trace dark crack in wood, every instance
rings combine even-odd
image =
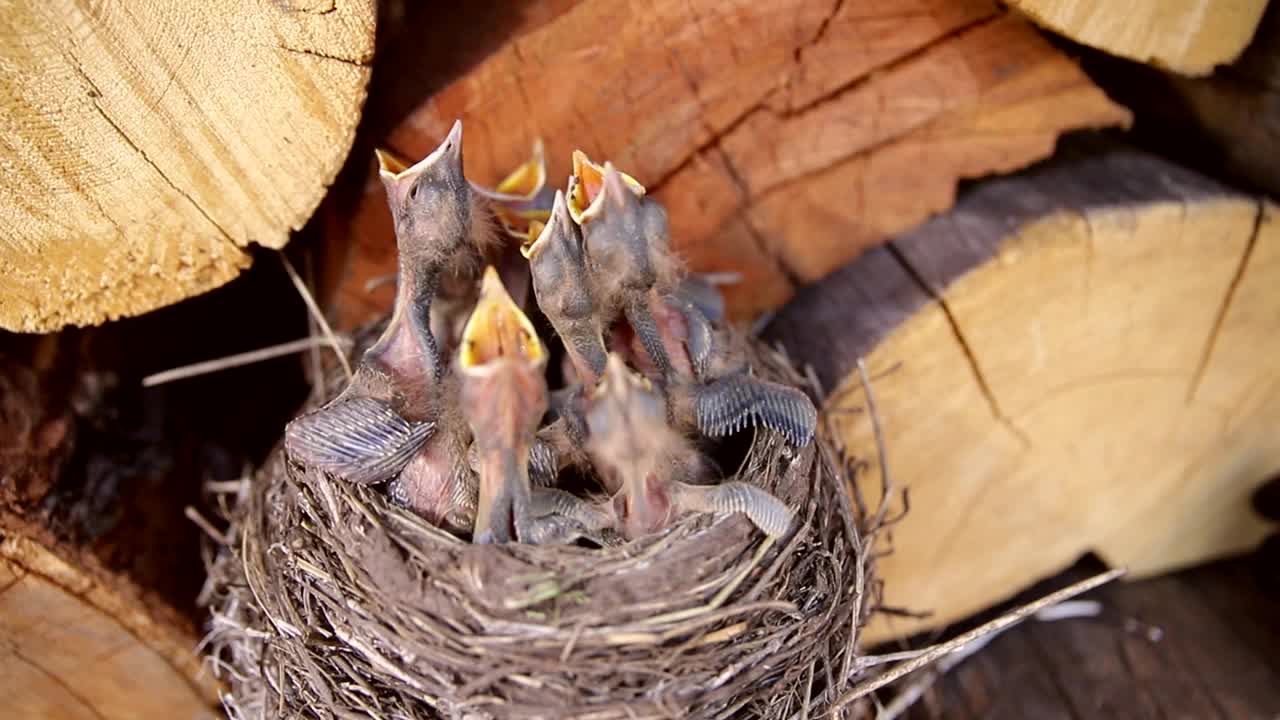
[[[312,57],[325,60],[338,62],[360,68],[368,68],[372,62],[372,56],[362,59],[345,57],[326,53],[321,51],[312,49],[291,47],[283,44],[277,44],[276,48],[290,53]]]
[[[940,35],[933,40],[911,51],[868,69],[863,73],[847,80],[827,93],[795,107],[778,108],[770,101],[789,84],[789,80],[765,93],[759,100],[749,106],[718,130],[714,130],[707,140],[693,148],[685,158],[655,180],[650,185],[656,191],[672,178],[689,167],[699,155],[719,146],[723,138],[732,134],[757,113],[763,112],[784,120],[837,100],[846,93],[855,92],[878,77],[924,55],[938,46],[982,25],[997,21],[1001,14],[993,13],[971,21]],[[826,169],[858,156],[875,150],[882,142],[834,160]],[[820,169],[806,174],[816,174]],[[816,37],[809,45],[821,38]]]
[[[896,245],[896,241],[892,241],[886,245],[888,250],[922,291],[936,301],[945,318],[952,333],[965,357],[974,379],[992,414],[993,418],[1003,426],[1017,439],[1024,449],[1032,447],[1029,436],[1021,429],[1004,413],[977,360],[975,352],[966,337],[942,292],[935,291]]]
[[[78,704],[85,708],[93,717],[107,720],[105,716],[85,697],[80,694],[66,681],[36,661],[26,656],[15,646],[10,646],[9,651],[12,657],[46,677],[63,691]]]
[[[1200,385],[1212,359],[1223,326],[1252,257],[1262,225],[1265,221],[1265,201],[1258,200],[1252,230],[1231,281],[1223,298],[1188,388],[1186,403],[1191,405],[1195,401]]]

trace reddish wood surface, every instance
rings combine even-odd
[[[545,139],[553,184],[568,176],[571,150],[581,148],[597,159],[611,159],[646,185],[669,208],[675,244],[695,270],[737,270],[745,281],[726,290],[733,315],[744,318],[784,303],[798,286],[822,277],[865,249],[951,205],[957,180],[1012,170],[1049,154],[1063,131],[1128,123],[1128,112],[1108,100],[1068,58],[1048,44],[1034,28],[984,0],[915,0],[890,6],[870,0],[849,0],[828,5],[789,0],[767,4],[702,0],[642,3],[586,0],[541,14],[526,9],[537,21],[514,23],[511,36],[483,60],[467,68],[379,141],[409,159],[429,153],[457,116],[463,118],[467,171],[472,180],[491,184],[526,158],[535,136]],[[356,204],[330,203],[323,222],[329,245],[351,250],[334,302],[339,327],[348,328],[384,311],[391,299],[390,287],[368,292],[366,282],[395,271],[390,220],[371,159],[352,158],[368,174]],[[370,107],[379,107],[376,82]]]

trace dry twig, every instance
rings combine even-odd
[[[306,305],[311,316],[319,326],[324,336],[343,367],[347,380],[351,379],[352,371],[346,355],[335,334],[332,330],[309,289],[284,253],[280,251],[278,255],[287,274]]]
[[[1114,569],[1076,583],[1014,610],[951,640],[926,649],[917,656],[898,665],[883,674],[859,684],[835,702],[832,709],[838,709],[887,685],[912,672],[960,651],[977,642],[985,642],[988,637],[996,634],[1047,608],[1094,589],[1123,575],[1125,569]]]

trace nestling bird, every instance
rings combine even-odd
[[[529,263],[534,293],[540,308],[564,343],[567,355],[572,364],[576,381],[584,387],[593,387],[605,367],[605,344],[600,320],[587,284],[588,276],[581,238],[570,216],[564,194],[557,190],[554,197],[551,215],[536,237],[522,246],[520,250]]]
[[[598,193],[594,195],[596,166],[583,158],[580,162],[576,153],[571,193],[590,202],[579,215],[592,298],[602,326],[609,327],[620,317],[625,318],[665,378],[670,373],[669,360],[650,309],[654,289],[675,288],[679,275],[678,266],[670,249],[666,212],[659,203],[645,196],[642,186],[606,162],[601,177]]]
[[[681,271],[670,247],[665,213],[659,205],[635,189],[635,183],[606,162],[599,191],[581,217],[591,297],[598,302],[600,322],[609,328],[610,346],[625,351],[636,364],[649,370],[648,377],[666,388],[672,418],[682,428],[694,428],[707,437],[727,436],[748,426],[762,425],[784,435],[791,444],[801,447],[811,441],[817,419],[816,409],[804,392],[750,376],[746,362],[735,355],[725,335],[717,330],[698,307],[692,288],[681,283]],[[612,323],[620,310],[628,322],[624,325]],[[628,347],[632,336],[640,347],[638,352]]]
[[[498,253],[502,242],[491,201],[471,185],[464,175],[461,121],[456,121],[445,140],[429,156],[411,166],[406,166],[387,151],[377,150],[380,177],[384,185],[397,239],[400,266],[409,265],[417,275],[417,288],[412,300],[423,314],[429,316],[432,304],[444,281],[451,276],[459,280],[458,287],[465,290],[474,286],[474,281],[486,259]],[[445,367],[442,357],[449,355],[428,326],[426,340],[436,378],[443,374]]]
[[[484,271],[479,299],[465,329],[456,364],[459,381],[459,408],[471,430],[479,478],[479,490],[472,542],[554,542],[575,523],[553,514],[572,513],[579,500],[559,491],[535,492],[529,477],[530,453],[540,423],[548,407],[548,391],[545,376],[547,353],[531,322],[510,297],[492,265]]]
[[[662,529],[685,512],[742,512],[768,536],[784,534],[791,525],[792,513],[779,499],[760,488],[737,480],[714,485],[695,485],[684,481],[696,475],[700,457],[667,421],[666,401],[647,379],[629,369],[618,354],[610,353],[602,380],[592,393],[587,418],[591,434],[587,445],[598,467],[605,471],[607,489],[616,492],[614,503],[624,538],[633,539]]]
[[[394,221],[398,255],[397,290],[392,316],[379,340],[363,355],[347,387],[337,398],[318,410],[295,419],[286,429],[285,442],[290,455],[354,483],[376,483],[396,475],[422,447],[435,428],[435,420],[441,406],[438,387],[446,369],[430,323],[431,307],[445,271],[465,267],[476,258],[491,232],[473,211],[475,197],[462,174],[461,125],[458,121],[440,146],[419,163],[407,168],[383,151],[378,152],[380,172]]]
[[[326,406],[295,419],[285,429],[285,446],[289,456],[352,483],[373,484],[389,480],[386,491],[392,501],[405,506],[434,524],[456,533],[468,533],[475,510],[476,484],[463,457],[470,435],[457,413],[457,380],[447,373],[437,379],[431,350],[427,346],[427,316],[417,300],[421,279],[414,265],[401,261],[393,312],[378,340],[364,352],[346,388]]]
[[[515,248],[527,237],[532,226],[540,227],[549,219],[554,191],[546,183],[546,170],[543,146],[540,140],[535,142],[530,157],[492,188],[468,181],[477,201],[473,210],[481,216],[488,214],[502,227],[508,237],[508,242],[497,240],[486,248],[485,260],[497,266],[506,286],[519,305],[526,306],[529,286],[528,267]],[[476,301],[479,285],[470,273],[450,275],[446,273],[442,278],[431,312],[431,330],[444,356],[449,356]]]
[[[363,353],[345,389],[329,403],[290,422],[285,431],[285,448],[290,456],[349,481],[362,484],[382,482],[399,473],[436,429],[435,420],[442,405],[438,391],[442,372],[437,349],[429,327],[428,313],[438,273],[429,266],[433,251],[423,246],[438,242],[439,233],[407,232],[397,234],[398,262],[397,291],[390,319],[376,342]]]

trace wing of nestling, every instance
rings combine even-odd
[[[285,429],[285,448],[292,457],[351,482],[365,484],[385,481],[400,472],[434,432],[435,422],[408,422],[383,402],[369,397],[350,397],[295,419]]]

